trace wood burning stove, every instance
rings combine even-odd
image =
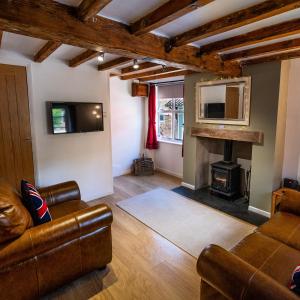
[[[211,186],[211,191],[225,196],[229,198],[232,198],[240,194],[240,165],[233,162],[232,159],[232,147],[233,141],[227,139],[224,144],[224,160],[211,164],[212,179]]]

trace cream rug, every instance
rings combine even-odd
[[[193,256],[197,258],[203,249],[210,244],[217,244],[229,250],[247,235],[254,231],[257,227],[242,221],[190,199],[184,197],[174,192],[162,188],[158,188],[140,195],[118,202],[117,205],[125,211],[173,243]]]

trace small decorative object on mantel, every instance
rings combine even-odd
[[[154,164],[152,158],[146,158],[144,154],[143,154],[141,158],[137,159],[134,160],[133,165],[133,172],[135,176],[141,176],[150,175],[154,175]]]
[[[132,97],[137,97],[135,96],[144,97],[148,97],[149,90],[148,85],[149,84],[142,84],[135,82],[133,82],[132,85]]]

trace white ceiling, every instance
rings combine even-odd
[[[196,27],[239,10],[252,6],[259,3],[264,2],[264,0],[215,0],[215,1],[167,24],[156,30],[154,33],[169,37],[177,35]],[[152,11],[168,1],[169,0],[114,0],[104,8],[99,15],[127,24],[131,24],[141,17]],[[195,42],[193,45],[200,47],[205,44],[239,35],[247,32],[293,19],[300,18],[300,9],[298,9],[273,17],[224,33]],[[6,50],[15,51],[31,57],[44,45],[46,41],[41,40],[9,33],[5,33],[3,39],[2,48]],[[85,50],[73,46],[63,45],[50,57],[67,61]],[[69,5],[76,6],[80,4],[81,0],[55,0],[58,2]],[[112,60],[118,56],[106,54],[105,61]],[[97,64],[96,59],[86,64]],[[262,45],[272,43],[276,41],[271,41],[260,44]],[[287,40],[295,37],[287,37],[279,40]],[[242,49],[251,48],[255,46],[242,47]],[[228,51],[234,52],[240,49]]]

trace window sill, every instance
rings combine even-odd
[[[164,140],[166,139],[158,139],[158,142],[163,143],[172,144],[180,146],[182,146],[182,141]]]

